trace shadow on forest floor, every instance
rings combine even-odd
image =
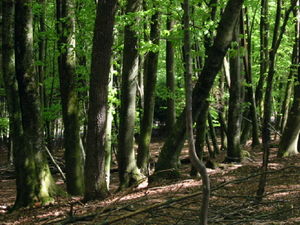
[[[0,224],[126,224],[130,225],[139,224],[197,224],[201,200],[201,179],[191,179],[189,176],[190,164],[182,165],[181,171],[182,175],[181,179],[170,181],[158,181],[145,188],[131,189],[124,192],[114,193],[118,184],[117,172],[112,174],[112,195],[104,201],[93,201],[86,204],[81,203],[79,198],[58,198],[54,204],[44,207],[26,208],[7,214],[7,209],[13,204],[15,196],[15,183],[13,170],[5,165],[0,161],[0,197]],[[258,176],[262,155],[259,149],[245,149],[250,152],[250,157],[240,164],[219,164],[219,169],[208,169],[213,190],[210,201],[209,218],[209,224],[300,224],[300,155],[277,160],[276,155],[277,149],[273,148],[271,153],[269,171],[267,177],[268,181],[265,195],[262,202],[256,203],[254,198],[257,190],[259,176]],[[162,143],[156,142],[152,144],[152,154],[155,158]],[[224,152],[218,156],[217,161],[222,162],[224,158]],[[187,157],[187,149],[185,149],[182,157]],[[1,151],[0,159],[6,156]],[[62,185],[62,181],[58,178],[58,182]]]

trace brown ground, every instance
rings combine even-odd
[[[188,225],[197,224],[201,200],[201,179],[193,179],[189,177],[189,165],[182,165],[182,178],[175,181],[160,181],[138,189],[131,189],[121,193],[115,193],[118,184],[117,173],[112,173],[112,195],[104,201],[95,201],[85,204],[81,203],[80,198],[58,198],[54,204],[48,206],[22,209],[8,214],[7,209],[13,204],[15,196],[15,183],[13,171],[5,163],[3,149],[0,153],[0,224],[118,224],[127,225],[142,224],[177,224]],[[209,224],[300,224],[300,155],[278,160],[275,156],[277,150],[273,147],[270,162],[266,192],[262,202],[258,203],[254,199],[258,184],[261,155],[260,149],[253,150],[247,149],[251,155],[241,164],[219,164],[220,168],[208,170],[211,179],[212,193],[210,201]],[[152,147],[153,155],[156,155],[161,143],[154,143]],[[222,162],[225,153],[219,155],[217,161]],[[62,181],[57,173],[58,181],[62,186]],[[185,149],[183,157],[187,154]]]

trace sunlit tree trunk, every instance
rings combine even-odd
[[[113,30],[117,5],[117,0],[106,1],[100,0],[97,6],[97,11],[94,30],[91,70],[89,97],[88,124],[88,128],[86,150],[85,175],[85,192],[84,196],[85,200],[92,200],[96,198],[105,198],[108,194],[108,188],[106,180],[105,166],[106,134],[108,103],[108,94],[109,76],[110,72],[113,40]]]
[[[239,23],[237,23],[235,29],[234,28],[233,41],[237,42],[237,47],[233,48],[233,56],[230,56],[230,74],[231,84],[229,90],[230,95],[229,99],[228,120],[228,145],[226,161],[229,162],[241,162],[241,151],[240,142],[241,130],[242,108],[242,91],[243,93],[242,86],[242,75],[241,70],[240,49],[239,45],[240,45],[239,35],[240,35]]]
[[[134,21],[132,21],[127,25],[125,26],[124,37],[123,66],[121,92],[121,98],[120,121],[118,143],[118,163],[119,169],[120,189],[128,187],[138,182],[141,178],[141,174],[136,164],[135,153],[133,144],[134,142],[134,133],[136,106],[136,86],[138,70],[138,38],[135,31],[133,29],[133,25]],[[128,0],[126,8],[126,14],[138,12],[141,7],[141,0]]]

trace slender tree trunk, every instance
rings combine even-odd
[[[79,110],[77,87],[77,79],[75,69],[76,64],[75,45],[75,4],[73,0],[62,0],[64,1],[57,0],[57,8],[58,30],[57,30],[59,37],[58,45],[60,53],[58,61],[60,80],[60,87],[62,106],[64,129],[64,138],[65,156],[66,168],[67,190],[70,195],[79,195],[83,194],[84,188],[84,179],[83,175],[84,171],[84,165],[80,141],[80,133]]]
[[[10,155],[9,159],[12,164],[14,157],[19,151],[19,147],[21,146],[22,124],[20,110],[20,103],[18,93],[18,88],[17,81],[15,75],[15,67],[14,60],[15,62],[14,45],[14,36],[13,38],[14,30],[14,1],[7,0],[3,0],[1,5],[3,10],[2,16],[5,18],[5,22],[2,27],[2,69],[3,67],[2,73],[4,84],[9,115],[10,141]]]
[[[136,164],[135,153],[133,144],[134,140],[135,112],[136,114],[136,86],[138,70],[138,49],[137,51],[138,40],[136,33],[133,29],[133,24],[125,25],[124,38],[123,65],[122,75],[121,96],[120,123],[118,142],[119,145],[118,150],[118,163],[119,167],[120,189],[128,187],[138,182],[141,178],[141,174]],[[141,0],[128,0],[126,8],[126,14],[138,12],[141,7]]]
[[[275,58],[279,47],[291,12],[296,4],[297,0],[291,0],[291,5],[285,13],[283,22],[281,26],[280,25],[282,6],[282,0],[277,0],[277,7],[275,23],[273,35],[272,45],[271,49],[269,53],[269,66],[268,71],[267,84],[265,94],[264,108],[263,127],[262,131],[263,151],[263,161],[262,168],[263,172],[264,172],[260,178],[259,185],[257,193],[257,201],[261,200],[263,195],[266,183],[266,171],[268,170],[268,166],[270,150],[270,139],[271,141],[270,123],[272,112],[272,98],[273,84],[273,80],[275,73]]]
[[[117,5],[117,0],[106,1],[102,0],[97,3],[97,11],[94,30],[91,70],[89,97],[88,124],[87,145],[85,168],[85,192],[84,196],[85,200],[92,200],[96,198],[105,198],[108,194],[108,188],[105,176],[106,176],[105,167],[105,154],[106,134],[108,103],[108,89],[112,50],[113,40],[113,30]]]
[[[159,51],[150,51],[147,56],[147,67],[146,72],[144,75],[145,82],[144,99],[145,104],[144,106],[142,119],[141,124],[139,142],[137,160],[137,165],[140,169],[143,174],[148,174],[148,167],[150,156],[149,148],[151,140],[153,120],[155,101],[155,93],[157,74],[157,70]],[[160,17],[159,13],[158,8],[155,8],[156,12],[154,14],[151,19],[150,40],[154,45],[159,46],[160,31],[159,28],[159,17]],[[157,1],[152,3],[156,6],[159,5]]]
[[[228,145],[226,161],[229,162],[240,162],[241,160],[240,136],[241,134],[242,104],[242,84],[243,80],[242,79],[241,69],[240,52],[239,54],[240,49],[239,44],[240,46],[239,33],[240,35],[239,23],[237,22],[234,33],[233,40],[239,45],[233,50],[235,51],[234,56],[230,56],[230,71],[231,85],[229,89],[230,96],[229,100],[228,119]]]
[[[262,0],[261,3],[261,7],[260,28],[260,78],[258,84],[256,88],[255,94],[257,106],[262,110],[263,92],[263,87],[265,79],[267,72],[269,59],[269,55],[268,51],[269,47],[268,48],[269,43],[268,38],[269,40],[269,19],[268,21],[269,15],[268,16],[269,12],[268,0]]]
[[[288,118],[287,123],[280,141],[278,153],[278,157],[288,156],[289,155],[298,154],[298,146],[299,140],[298,142],[300,131],[300,66],[299,68],[300,62],[300,11],[298,8],[295,13],[294,13],[297,19],[295,33],[296,33],[295,44],[296,48],[295,59],[292,61],[299,67],[295,71],[295,77],[294,98],[293,102]],[[299,7],[299,0],[297,4]]]
[[[290,100],[292,95],[293,83],[294,83],[293,78],[294,74],[293,70],[297,69],[297,51],[298,43],[295,43],[293,47],[292,61],[292,65],[290,69],[290,72],[288,77],[287,82],[285,89],[284,97],[281,109],[281,114],[282,116],[280,126],[280,130],[281,134],[282,134],[285,128],[287,122],[290,104]]]
[[[204,108],[204,112],[200,114],[203,116],[199,116],[197,120],[196,129],[196,134],[195,147],[197,155],[200,160],[203,160],[204,149],[205,145],[206,137],[206,124],[209,108],[209,103],[207,100],[206,105]],[[191,170],[190,175],[192,176],[196,176],[198,173],[197,169],[192,165],[191,166]]]
[[[213,153],[213,157],[214,159],[217,153],[218,155],[220,151],[219,148],[217,141],[217,137],[213,123],[213,119],[210,113],[208,113],[208,117],[209,131],[212,141],[212,142],[214,149]]]
[[[175,99],[175,82],[174,61],[174,48],[172,40],[167,39],[166,44],[166,84],[168,91],[169,95],[167,99],[167,111],[166,130],[169,131],[173,129],[176,120]],[[173,27],[174,29],[174,21],[171,17],[170,14],[167,18],[167,29],[171,34]]]
[[[108,101],[107,115],[106,128],[105,150],[105,174],[106,182],[108,190],[109,190],[110,180],[110,173],[112,158],[112,130],[113,116],[114,106],[112,102],[110,101]],[[109,78],[108,90],[108,94],[111,95],[112,95],[113,89],[113,66],[111,66],[111,70]]]
[[[45,104],[44,103],[45,98],[44,87],[45,72],[46,58],[46,40],[45,36],[46,30],[45,18],[46,8],[46,0],[39,0],[39,2],[41,10],[39,16],[39,41],[38,39],[39,50],[38,59],[41,63],[42,64],[38,66],[38,69],[39,93],[41,101],[41,107],[43,111],[43,109]]]
[[[223,63],[224,57],[232,41],[233,29],[240,14],[240,10],[243,4],[243,0],[229,0],[223,14],[217,30],[217,35],[212,46],[209,50],[203,69],[193,91],[193,118],[195,121],[198,117],[199,113],[205,104],[204,104],[209,95],[210,90],[214,82],[215,78]],[[186,130],[184,125],[185,111],[180,116],[175,125],[174,128],[166,140],[161,152],[155,169],[156,172],[164,170],[177,169],[178,165],[178,159],[185,139]],[[160,172],[161,176],[164,173]]]
[[[249,22],[249,17],[246,9],[242,10],[241,19],[240,24],[241,22],[241,29],[242,27],[241,33],[243,36],[242,41],[242,45],[247,51],[243,59],[245,71],[245,76],[247,84],[246,86],[247,94],[246,96],[247,100],[250,104],[250,109],[248,113],[246,114],[251,120],[251,122],[247,121],[245,121],[247,125],[246,124],[245,132],[248,133],[247,128],[248,130],[251,126],[252,128],[252,147],[258,146],[260,144],[259,140],[258,127],[257,110],[254,92],[253,88],[252,75],[252,34]],[[246,21],[244,23],[244,16],[246,17]]]
[[[186,109],[186,127],[188,135],[189,149],[189,156],[193,165],[200,174],[203,182],[203,189],[202,204],[200,214],[200,225],[207,225],[210,191],[210,180],[208,176],[206,168],[203,162],[199,160],[195,148],[194,140],[193,135],[193,119],[192,112],[193,114],[192,105],[192,61],[191,57],[190,36],[190,25],[189,0],[184,0],[184,50],[185,53],[184,58],[185,75]]]
[[[43,204],[52,200],[55,193],[55,184],[52,178],[45,155],[45,149],[43,137],[43,131],[38,91],[38,87],[36,86],[35,75],[33,60],[33,28],[32,23],[33,19],[31,5],[33,1],[27,0],[17,0],[15,8],[15,51],[16,65],[15,63],[17,81],[18,81],[20,103],[21,109],[23,132],[24,130],[22,147],[16,156],[17,190],[17,196],[14,207],[17,208],[30,205],[38,201]]]

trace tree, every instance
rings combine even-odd
[[[106,129],[108,105],[108,89],[113,40],[113,31],[117,6],[117,0],[108,1],[100,0],[97,5],[97,11],[94,30],[92,57],[90,82],[89,99],[88,122],[88,127],[85,169],[85,181],[85,192],[84,196],[85,200],[91,200],[97,198],[105,198],[109,194],[105,176],[105,157]]]
[[[271,141],[270,123],[272,112],[272,101],[273,81],[275,73],[275,60],[277,52],[282,40],[290,14],[296,4],[297,0],[291,0],[291,4],[285,13],[282,24],[280,27],[282,4],[282,0],[277,0],[276,16],[275,20],[275,24],[273,32],[272,46],[269,52],[269,61],[268,68],[267,85],[265,91],[264,109],[263,122],[262,136],[263,148],[263,159],[262,168],[263,172],[264,172],[260,178],[259,185],[257,192],[257,200],[260,201],[263,195],[266,183],[266,171],[268,170],[268,166],[270,150],[270,139]]]
[[[300,9],[295,9],[295,17],[297,18],[295,28],[295,44],[296,48],[294,56],[295,58],[292,59],[293,63],[293,73],[295,78],[294,97],[293,103],[288,116],[287,123],[280,141],[278,153],[278,157],[281,157],[296,154],[298,153],[298,142],[300,131],[300,66],[299,68],[300,60],[300,16]],[[299,0],[298,5],[299,7]]]
[[[172,40],[168,39],[166,41],[166,87],[167,85],[169,95],[167,99],[167,115],[166,126],[166,130],[172,130],[176,120],[175,99],[174,100],[175,90],[175,75],[174,68],[175,64],[174,57],[174,45]],[[175,23],[171,16],[170,11],[167,18],[167,29],[170,33],[174,27],[174,23]],[[170,2],[170,7],[171,5],[171,0]]]
[[[20,103],[18,93],[18,87],[16,78],[15,73],[15,66],[14,62],[15,58],[14,49],[14,36],[13,38],[14,30],[14,13],[15,5],[14,1],[4,0],[2,3],[3,14],[3,18],[5,18],[5,23],[3,23],[2,38],[2,75],[3,77],[7,103],[8,107],[9,117],[10,125],[9,123],[10,131],[10,139],[12,148],[11,150],[16,157],[18,153],[21,142],[20,138],[22,134],[21,118],[20,111]]]
[[[208,55],[205,61],[203,69],[198,79],[193,91],[193,120],[197,119],[199,112],[203,109],[205,102],[209,95],[210,90],[214,82],[215,78],[223,63],[223,59],[232,41],[233,32],[236,21],[240,14],[240,10],[244,0],[233,1],[235,0],[229,0],[227,4],[218,27],[217,30],[217,34],[214,40],[214,43],[208,51]],[[182,148],[183,143],[185,139],[186,130],[184,126],[184,113],[182,113],[176,123],[174,128],[166,140],[159,156],[159,158],[155,168],[156,172],[165,170],[176,169],[178,166],[178,158]]]
[[[232,50],[230,58],[230,79],[231,81],[229,90],[230,96],[229,100],[228,119],[228,129],[227,133],[228,141],[228,145],[226,161],[231,162],[241,162],[241,151],[240,142],[241,128],[242,104],[243,98],[242,81],[243,83],[241,70],[240,49],[239,47],[240,43],[239,37],[240,33],[239,25],[240,27],[239,20],[238,20],[234,30],[233,37],[234,44],[235,46]]]
[[[152,133],[153,119],[155,100],[155,93],[157,74],[157,69],[159,52],[155,48],[149,52],[146,57],[146,67],[144,77],[145,81],[144,84],[144,101],[147,105],[144,107],[140,129],[140,133],[138,150],[137,161],[137,165],[140,169],[143,174],[148,174],[148,167],[150,155],[149,149]],[[155,11],[151,18],[150,39],[151,43],[157,47],[159,46],[159,41],[160,35],[159,24],[160,13],[158,8],[159,2],[153,1]]]
[[[121,100],[120,119],[118,143],[118,163],[119,169],[120,189],[122,189],[132,185],[141,179],[141,174],[136,164],[135,155],[133,146],[134,136],[135,115],[136,105],[136,87],[138,68],[138,48],[137,50],[138,38],[133,28],[134,21],[129,21],[129,24],[125,25],[124,36],[123,65],[121,91]],[[141,0],[128,0],[126,7],[126,15],[138,12],[141,7]],[[139,18],[135,15],[134,19]]]
[[[45,156],[43,134],[38,88],[36,84],[33,60],[33,20],[31,4],[34,3],[30,0],[17,0],[15,7],[15,41],[16,75],[18,83],[22,122],[23,133],[22,138],[22,147],[16,155],[16,172],[17,196],[14,207],[15,209],[21,207],[30,205],[36,202],[46,203],[53,200],[56,191],[56,187],[49,169],[48,163]]]
[[[78,195],[83,194],[84,188],[84,176],[83,178],[84,171],[83,151],[81,143],[80,133],[79,110],[77,88],[77,78],[75,70],[76,59],[75,50],[75,14],[74,10],[75,4],[73,0],[62,0],[64,1],[56,0],[57,8],[57,18],[58,22],[57,27],[57,32],[59,37],[58,46],[60,53],[58,60],[60,83],[60,87],[63,117],[64,127],[64,138],[65,156],[66,168],[67,190],[71,195]]]
[[[188,135],[189,149],[189,156],[191,161],[193,165],[200,174],[203,181],[203,194],[201,211],[200,218],[200,225],[206,225],[207,223],[208,212],[210,192],[210,181],[204,163],[198,158],[195,147],[193,135],[193,127],[192,104],[192,62],[191,55],[190,24],[189,26],[190,20],[190,11],[189,0],[184,0],[184,6],[183,4],[184,12],[184,53],[185,81],[186,106],[186,127]]]

